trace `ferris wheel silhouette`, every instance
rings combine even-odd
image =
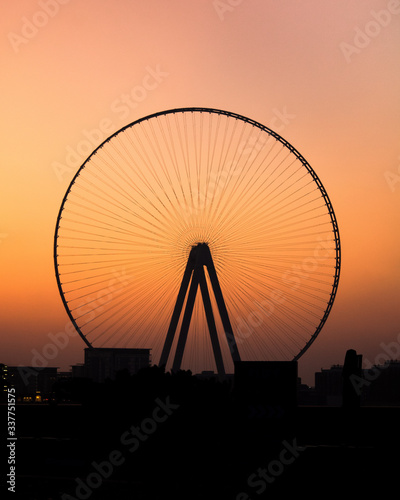
[[[67,189],[58,214],[54,242],[54,259],[57,283],[66,311],[79,334],[88,347],[126,347],[151,348],[153,361],[175,371],[183,368],[194,371],[215,370],[220,374],[233,372],[234,362],[241,360],[298,360],[314,341],[326,322],[336,295],[340,276],[341,250],[338,226],[330,199],[318,176],[300,153],[276,132],[253,120],[227,111],[205,108],[181,108],[159,112],[140,119],[120,129],[96,148],[79,169]]]

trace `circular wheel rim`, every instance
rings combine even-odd
[[[341,259],[341,248],[337,220],[329,197],[319,177],[300,153],[276,132],[255,121],[235,113],[209,108],[179,108],[152,114],[129,124],[114,133],[92,152],[76,173],[65,194],[57,218],[54,242],[54,263],[60,296],[71,321],[88,347],[144,347],[153,349],[153,359],[159,358],[173,305],[191,247],[200,242],[208,243],[219,275],[236,340],[242,359],[254,360],[285,359],[298,360],[315,340],[325,324],[333,305],[338,288]],[[198,371],[214,367],[199,298],[195,308],[189,337],[194,341],[188,347],[183,366]],[[169,294],[161,312],[153,308],[156,318],[148,321],[134,312],[147,305],[138,298],[146,289],[152,278],[151,264],[159,274],[164,265],[165,276],[156,277],[164,294]],[[138,234],[127,229],[139,222],[138,212],[147,222],[146,235],[153,233],[153,240],[140,248],[128,240]],[[119,337],[107,339],[101,327],[124,313],[118,324]],[[288,244],[285,233],[295,220],[300,226],[291,233],[300,242],[298,246]],[[107,205],[105,178],[116,183],[113,201]],[[308,307],[314,318],[306,334],[304,325],[311,319],[297,321]],[[240,238],[238,227],[252,241],[243,245],[240,252],[235,250]],[[142,252],[140,256],[119,258],[130,247]],[[268,236],[263,239],[248,231],[242,211],[248,218],[248,226]],[[144,332],[136,336],[136,329],[156,329],[158,319],[161,324],[154,336]],[[113,241],[118,248],[118,260],[112,265]],[[254,288],[247,291],[251,298],[245,298],[249,277],[253,276]],[[232,368],[226,345],[223,349],[224,362]],[[250,208],[240,199],[240,188],[249,199]],[[157,233],[156,220],[166,225],[167,230]],[[313,218],[322,230],[311,234]],[[228,232],[219,231],[222,215]],[[263,290],[259,272],[269,283]],[[125,297],[130,297],[123,312],[120,306]],[[317,312],[314,300],[325,303]],[[252,249],[251,245],[259,245],[262,256]],[[266,262],[265,266],[256,265],[256,257]],[[265,253],[269,247],[274,248],[268,260]],[[139,274],[140,260],[148,266],[148,270],[142,268]],[[130,200],[131,206],[120,203],[122,198]],[[155,196],[143,207],[145,197]],[[302,332],[296,340],[296,324]],[[261,209],[250,198],[256,196]],[[168,244],[162,241],[161,234],[168,239]],[[259,209],[263,216],[252,215]],[[223,331],[219,339],[223,348]],[[153,305],[163,298],[161,293]],[[186,221],[179,225],[179,216]],[[106,215],[99,220],[102,209]],[[117,219],[119,226],[112,227]],[[306,300],[301,304],[302,293]]]

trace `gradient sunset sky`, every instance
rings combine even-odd
[[[83,161],[102,141],[128,123],[155,112],[173,108],[197,106],[223,109],[249,117],[275,130],[300,151],[319,176],[330,197],[339,225],[342,247],[342,268],[338,293],[331,313],[320,335],[299,362],[299,376],[312,385],[314,372],[344,361],[345,351],[351,347],[364,355],[364,362],[382,360],[383,344],[400,341],[400,0],[319,1],[274,0],[130,0],[59,0],[22,0],[2,5],[0,54],[2,65],[1,92],[1,213],[0,234],[1,282],[0,362],[12,365],[35,365],[40,355],[48,365],[67,370],[71,364],[83,362],[84,343],[78,335],[69,336],[67,345],[48,350],[59,332],[68,330],[69,320],[58,293],[53,262],[53,240],[57,214],[70,181]]]

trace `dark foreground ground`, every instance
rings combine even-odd
[[[17,436],[16,449],[16,492],[8,497],[29,500],[106,499],[125,500],[208,499],[235,500],[277,498],[306,494],[312,498],[338,495],[370,497],[377,488],[380,493],[397,491],[400,481],[400,407],[362,407],[351,412],[332,407],[298,407],[289,411],[277,406],[267,407],[237,404],[221,390],[205,394],[195,393],[182,399],[179,394],[153,393],[140,397],[140,405],[120,394],[107,395],[107,399],[79,405],[18,405],[16,409]],[[8,468],[7,461],[2,459],[2,499]],[[6,458],[6,441],[2,438],[2,457]],[[1,409],[5,428],[6,409],[4,405]]]

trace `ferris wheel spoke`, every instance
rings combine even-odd
[[[97,195],[103,202],[116,208],[124,213],[128,217],[138,217],[145,223],[147,223],[147,216],[158,228],[164,223],[167,227],[171,224],[169,216],[170,214],[165,206],[160,202],[162,206],[158,207],[155,203],[151,204],[149,208],[146,207],[147,203],[143,204],[136,200],[131,196],[126,197],[124,194],[120,195],[117,190],[116,195],[112,196],[108,185],[104,182],[106,189],[96,185],[95,188],[98,193]],[[96,193],[87,189],[85,190],[95,198],[96,198]],[[125,198],[128,204],[121,202]],[[129,206],[131,205],[135,206],[135,211]],[[93,182],[89,182],[93,189],[94,185]],[[150,207],[156,212],[154,214],[150,209]],[[144,214],[140,214],[140,210],[144,212]],[[166,210],[163,213],[162,208]]]
[[[263,223],[267,228],[271,217],[271,215],[275,215],[275,219],[282,216],[278,208],[272,204],[267,206],[260,205],[260,200],[256,198],[252,198],[252,202],[246,207],[241,210],[237,213],[242,213],[247,217],[243,220],[250,221],[254,220],[259,221],[263,221]],[[308,200],[303,203],[295,206],[290,209],[295,212],[301,209],[309,203],[311,202]],[[282,208],[285,208],[294,203],[300,199],[310,194],[310,192],[288,203]],[[234,224],[234,220],[235,213],[230,215],[229,223]],[[244,224],[244,221],[241,223]]]
[[[277,179],[272,176],[275,172],[284,161],[291,155],[287,151],[284,158],[280,160],[277,166],[273,165],[273,170],[267,178],[266,173],[270,172],[268,171],[272,164],[277,158],[281,151],[280,149],[268,165],[264,165],[265,170],[262,169],[262,164],[259,165],[256,170],[251,177],[243,178],[244,184],[240,190],[242,200],[249,199],[254,203],[256,197],[262,193],[266,194],[264,190],[272,184]],[[267,181],[267,186],[264,185]],[[279,176],[283,174],[282,171]]]
[[[269,206],[260,205],[260,201],[256,196],[252,196],[250,202],[244,203],[242,200],[247,198],[242,198],[236,205],[234,210],[229,211],[229,206],[226,210],[225,216],[220,218],[222,226],[235,225],[235,220],[239,218],[242,224],[245,224],[245,220],[252,219],[258,220],[262,219],[262,215],[268,215],[271,211],[271,207]],[[267,222],[267,218],[264,221],[265,225]]]
[[[126,214],[122,215],[122,214],[110,209],[91,200],[91,205],[83,204],[84,199],[80,198],[78,203],[76,200],[69,200],[69,204],[76,207],[80,208],[85,213],[90,212],[88,213],[100,214],[103,218],[105,217],[109,220],[116,221],[124,226],[137,227],[141,228],[144,231],[153,232],[153,228],[157,229],[161,229],[159,224],[157,225],[147,219],[142,220],[151,227],[142,226],[138,224],[133,222]],[[66,209],[67,214],[72,210]],[[93,193],[89,193],[95,197],[97,196]],[[82,214],[82,220],[84,217]]]

